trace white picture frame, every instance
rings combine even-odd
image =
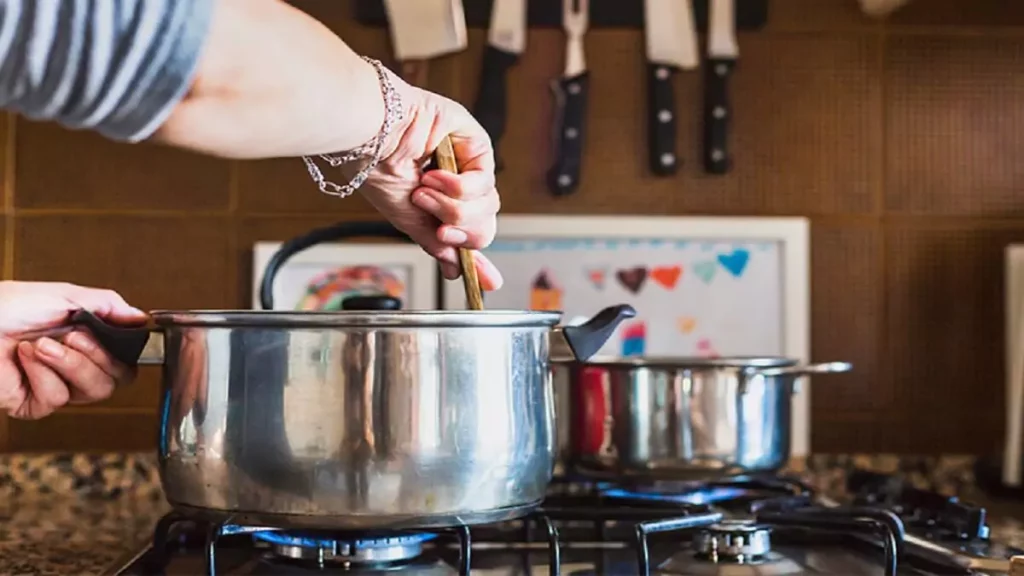
[[[404,309],[417,310],[429,310],[437,308],[439,301],[439,271],[435,260],[414,244],[347,243],[327,243],[313,246],[298,253],[287,260],[275,278],[273,299],[275,310],[293,309],[296,290],[294,286],[309,281],[313,276],[339,267],[360,266],[374,266],[404,270],[405,297],[402,303]],[[271,258],[282,247],[282,242],[261,241],[254,244],[253,252],[252,309],[261,309],[259,294],[264,273]]]
[[[502,215],[498,219],[497,241],[511,239],[564,240],[596,238],[607,239],[695,240],[701,242],[778,242],[782,270],[779,275],[783,284],[781,291],[782,355],[803,362],[810,362],[810,224],[805,217],[721,217]],[[792,456],[803,457],[810,453],[810,393],[812,386],[802,385],[792,399]],[[465,309],[466,302],[461,280],[443,282],[442,300],[444,309]]]

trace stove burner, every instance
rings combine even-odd
[[[679,505],[740,507],[753,514],[763,509],[789,509],[803,507],[811,504],[811,489],[799,482],[781,478],[762,478],[746,477],[718,482],[689,483],[669,482],[655,482],[648,484],[624,486],[602,486],[597,489],[605,498],[622,502],[647,502]]]
[[[763,558],[771,551],[770,530],[767,526],[744,520],[725,520],[699,531],[694,540],[698,557],[715,562],[725,562],[741,564],[756,562]]]
[[[322,565],[326,562],[339,562],[347,564],[370,564],[399,562],[409,560],[420,555],[424,543],[435,538],[435,534],[411,534],[372,539],[361,538],[349,539],[268,530],[251,533],[253,539],[270,545],[272,551],[279,556],[296,560],[312,560]]]

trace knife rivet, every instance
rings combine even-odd
[[[557,181],[559,185],[565,187],[570,185],[572,181],[571,177],[567,175],[563,174],[558,177]]]
[[[662,110],[658,112],[658,118],[659,122],[664,123],[669,122],[672,118],[672,113],[667,110]]]
[[[660,80],[664,80],[669,77],[669,73],[667,69],[663,67],[658,67],[656,70],[656,78]]]
[[[570,127],[565,130],[565,134],[566,138],[571,139],[575,139],[578,135],[578,131],[574,128]]]
[[[714,117],[718,119],[724,118],[726,115],[726,110],[720,106],[716,106],[713,111]]]
[[[675,160],[674,155],[669,153],[661,155],[660,161],[663,166],[668,166],[674,164]]]
[[[716,74],[720,76],[724,76],[727,74],[728,70],[727,66],[723,64],[718,64],[715,68],[715,70]]]
[[[718,149],[714,149],[711,153],[711,158],[716,162],[721,161],[724,157],[724,155],[722,151]]]
[[[567,88],[568,92],[571,94],[577,94],[580,92],[580,88],[578,84],[574,83],[570,83]]]

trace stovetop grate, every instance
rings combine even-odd
[[[506,525],[494,526],[456,527],[427,534],[391,534],[389,543],[435,540],[434,545],[457,544],[458,559],[450,563],[462,575],[470,574],[473,541],[503,544],[534,542],[538,527],[546,544],[549,574],[560,575],[562,549],[568,543],[618,540],[633,546],[639,575],[648,576],[651,572],[650,540],[669,533],[682,533],[691,538],[701,530],[713,529],[729,518],[741,517],[774,529],[812,535],[821,531],[852,536],[871,543],[883,558],[884,575],[896,576],[907,553],[904,543],[908,525],[928,524],[931,528],[964,538],[987,538],[984,509],[974,508],[929,493],[879,488],[880,478],[860,478],[855,505],[846,507],[825,507],[815,503],[812,490],[801,482],[775,477],[765,479],[745,478],[692,486],[662,484],[633,486],[565,481],[554,485],[552,495],[535,511],[521,520],[521,532]],[[161,520],[156,527],[150,560],[155,566],[164,565],[177,526],[185,522],[205,530],[204,555],[205,574],[217,575],[217,545],[224,536],[251,535],[263,542],[326,548],[341,540],[364,546],[383,545],[378,539],[282,531],[274,528],[215,524],[204,525],[173,512]],[[589,537],[580,532],[580,525],[590,526]],[[944,573],[967,573],[950,566]]]

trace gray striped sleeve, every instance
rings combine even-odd
[[[53,120],[69,128],[94,130],[111,139],[135,142],[151,137],[190,88],[207,34],[214,0],[0,0],[0,106],[36,120]]]

